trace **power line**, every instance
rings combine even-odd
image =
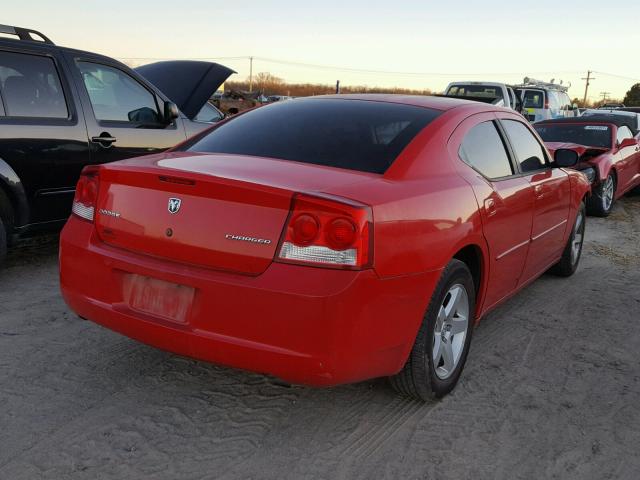
[[[604,72],[597,71],[592,73],[597,73],[601,75],[609,76],[627,80],[635,81],[636,82],[640,82],[640,79],[621,75]]]

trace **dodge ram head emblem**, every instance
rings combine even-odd
[[[177,198],[170,198],[168,204],[168,211],[172,214],[177,214],[181,206],[181,199]]]

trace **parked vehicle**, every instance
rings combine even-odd
[[[188,135],[209,127],[208,123],[200,122],[198,115],[209,94],[203,95],[198,84],[202,79],[219,79],[233,72],[225,67],[204,62],[176,62],[165,66],[164,75],[180,79],[184,94],[177,88],[168,93],[176,96],[174,101],[126,65],[104,56],[57,46],[44,35],[32,30],[0,25],[0,32],[16,39],[0,37],[0,261],[6,253],[7,241],[39,231],[60,228],[69,216],[76,183],[83,167],[164,150],[186,139]],[[195,78],[186,78],[185,72],[200,74]]]
[[[579,264],[585,224],[584,201],[590,186],[583,173],[561,167],[575,166],[579,157],[573,150],[557,149],[554,160],[521,114],[484,104],[447,98],[382,95],[339,95],[278,102],[227,119],[169,152],[85,169],[78,185],[73,212],[60,237],[61,290],[66,302],[80,316],[159,348],[211,362],[272,374],[294,383],[332,385],[389,375],[398,391],[421,399],[444,395],[454,388],[466,360],[474,325],[483,315],[549,269],[562,276],[572,275]]]
[[[567,91],[569,87],[551,82],[545,82],[527,77],[525,76],[523,84],[514,86],[516,94],[522,101],[523,115],[531,122],[536,122],[549,119],[569,117],[574,117],[578,115],[578,107],[572,103]]]
[[[229,90],[224,93],[222,97],[218,98],[212,99],[213,104],[226,115],[234,115],[256,107],[262,105],[261,99],[262,95],[259,91],[253,92],[238,91],[234,90]]]
[[[497,106],[508,108],[520,112],[522,108],[520,99],[515,93],[512,87],[502,83],[490,82],[453,82],[448,85],[445,91],[445,96],[484,102]]]
[[[615,102],[611,103],[605,103],[598,107],[600,109],[610,110],[613,109],[620,109],[625,107],[626,106],[622,103],[618,103]]]
[[[603,114],[583,116],[573,119],[559,119],[540,122],[533,125],[551,151],[557,148],[572,149],[580,155],[580,162],[577,167],[584,172],[591,182],[593,193],[587,201],[587,213],[599,216],[608,216],[616,200],[633,188],[640,186],[640,148],[634,124],[629,117],[622,115]]]
[[[294,98],[290,96],[278,95],[271,95],[267,97],[267,102],[271,103],[279,101],[290,100]]]

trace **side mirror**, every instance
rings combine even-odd
[[[556,167],[565,168],[575,167],[579,161],[579,156],[577,152],[573,150],[569,149],[559,149],[555,151],[554,158],[554,162]]]
[[[178,108],[176,104],[170,101],[166,101],[164,105],[164,112],[163,117],[164,121],[167,125],[173,122],[174,119],[178,118],[180,113]]]
[[[618,146],[618,148],[621,149],[629,147],[638,146],[639,144],[638,140],[635,138],[625,138]]]

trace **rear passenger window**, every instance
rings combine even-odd
[[[521,172],[527,172],[539,170],[546,167],[546,157],[543,148],[528,128],[523,124],[514,120],[502,120],[501,122],[504,127],[520,166]]]
[[[65,118],[69,117],[67,107],[59,76],[53,60],[49,57],[8,52],[0,52],[0,91],[6,116],[15,117]]]
[[[523,108],[543,108],[544,106],[543,92],[540,91],[526,90],[523,97]]]
[[[514,174],[502,140],[493,122],[487,122],[481,123],[471,129],[466,135],[460,148],[459,154],[462,160],[486,177],[493,179],[508,176]]]

